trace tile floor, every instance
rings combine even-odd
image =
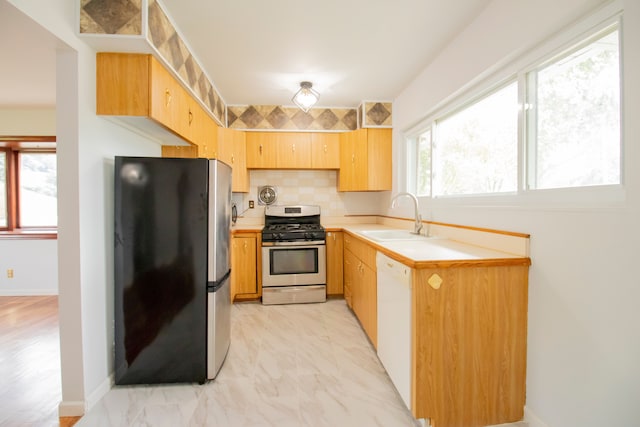
[[[394,388],[363,331],[343,300],[331,300],[324,304],[264,306],[258,303],[235,304],[232,309],[232,342],[228,356],[217,378],[204,385],[183,385],[115,387],[78,422],[75,426],[146,426],[161,427],[194,426],[254,427],[345,426],[389,427],[418,426]],[[527,427],[526,422],[507,424],[511,427]]]

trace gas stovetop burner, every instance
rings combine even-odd
[[[265,209],[265,225],[262,232],[262,242],[295,242],[318,241],[324,242],[325,238],[325,231],[320,222],[320,210],[319,206],[267,206]]]

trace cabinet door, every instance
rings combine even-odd
[[[213,119],[209,116],[205,110],[198,105],[194,110],[194,117],[192,123],[192,131],[193,141],[199,148],[199,157],[214,159],[212,158],[219,159],[218,140],[218,126]]]
[[[233,172],[232,181],[232,192],[249,192],[249,176],[246,165],[246,141],[245,132],[226,128],[219,128],[218,137],[218,148],[220,159],[232,167]]]
[[[275,133],[271,132],[246,132],[246,147],[247,151],[246,160],[247,169],[273,169],[277,168],[277,139]]]
[[[359,288],[361,295],[360,297],[362,302],[361,306],[362,314],[361,323],[374,347],[377,348],[377,281],[376,272],[365,264],[363,263],[361,271],[362,282]]]
[[[168,70],[159,62],[155,58],[151,58],[151,91],[150,95],[151,99],[149,116],[166,127],[173,130],[182,136],[186,133],[187,128],[185,124],[188,120],[188,102],[185,96],[185,91],[177,82]]]
[[[161,148],[162,157],[177,158],[194,158],[198,157],[198,147],[194,146],[171,146],[163,145]]]
[[[257,268],[257,238],[253,235],[241,235],[232,237],[231,270],[231,290],[232,300],[237,296],[256,296],[258,293]]]
[[[277,160],[276,165],[278,169],[307,169],[311,168],[311,134],[298,132],[275,132],[277,148]]]
[[[340,169],[340,144],[339,146],[340,137],[340,133],[311,133],[311,169]]]
[[[367,191],[368,174],[367,165],[367,151],[366,134],[367,128],[340,134],[340,160],[339,191]]]
[[[343,233],[340,232],[331,231],[327,233],[326,243],[327,261],[327,295],[340,295],[344,294],[343,283],[343,260],[344,256],[343,245]]]
[[[392,190],[392,129],[366,129],[367,133],[367,155],[368,153],[367,164],[368,176],[367,189],[373,191]]]
[[[96,111],[97,115],[136,116],[148,117],[150,112],[150,55],[103,52],[98,52],[96,58]]]
[[[353,284],[357,274],[358,261],[352,252],[348,250],[344,250],[344,283],[344,296],[348,306],[353,309]]]

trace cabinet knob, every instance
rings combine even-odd
[[[292,144],[292,150],[295,154],[296,147],[295,144]]]
[[[427,281],[427,282],[434,290],[438,290],[441,286],[443,282],[443,279],[436,273],[435,273],[431,275]]]
[[[325,144],[323,148],[324,152],[325,153],[329,152],[328,151],[328,148],[326,144]]]
[[[259,150],[260,155],[262,155],[263,151],[263,145],[261,144],[260,143]]]
[[[191,110],[189,108],[188,115],[188,121],[189,127],[192,123],[193,119],[193,114]]]
[[[170,103],[171,103],[171,99],[172,99],[170,90],[167,87],[165,90],[165,107],[169,107]]]
[[[352,158],[351,162],[352,164],[355,163],[355,154],[352,154]]]
[[[232,155],[231,158],[231,162],[233,165],[234,161],[234,155]]]

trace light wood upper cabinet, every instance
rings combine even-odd
[[[185,146],[177,146],[163,145],[161,148],[162,157],[175,158],[198,158],[198,147],[193,145]]]
[[[189,98],[187,93],[179,84],[167,69],[158,61],[150,55],[146,55],[149,71],[144,80],[150,84],[149,102],[150,106],[149,116],[186,139],[189,128]],[[136,58],[132,55],[122,56],[125,54],[105,54],[100,57],[105,61],[125,61],[129,58]]]
[[[379,129],[366,128],[340,134],[340,170],[338,191],[374,191],[391,190],[392,186],[392,129]]]
[[[343,260],[344,256],[343,245],[343,232],[337,231],[329,231],[326,236],[327,270],[327,295],[341,295],[344,293],[343,284]]]
[[[340,169],[340,133],[311,133],[311,169]]]
[[[304,132],[276,132],[276,144],[277,148],[276,165],[278,169],[307,169],[311,168],[311,134]]]
[[[246,165],[248,169],[271,169],[276,168],[277,156],[276,137],[275,133],[269,132],[251,132],[246,132]]]
[[[117,53],[100,52],[96,58],[96,113],[100,115],[147,118],[161,126],[153,128],[138,121],[143,131],[163,141],[163,145],[177,145],[190,143],[198,146],[198,156],[215,158],[217,154],[216,142],[217,138],[216,123],[201,105],[159,61],[149,54]]]
[[[111,53],[97,53],[96,82],[96,111],[98,115],[116,115],[149,117],[151,109],[150,60],[149,55],[138,55]]]
[[[232,182],[232,192],[249,192],[249,174],[246,165],[246,139],[245,132],[226,128],[219,128],[218,133],[218,144],[219,158],[223,161],[231,166],[233,171]]]
[[[247,144],[247,169],[312,169],[312,133],[306,132],[260,132],[251,131],[246,132]]]

